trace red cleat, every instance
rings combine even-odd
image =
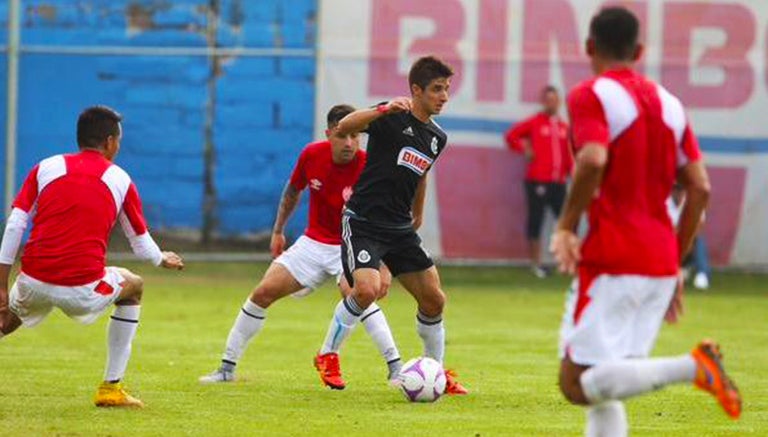
[[[717,344],[710,340],[704,340],[692,351],[692,355],[697,365],[696,377],[694,383],[697,387],[712,394],[718,401],[727,414],[734,419],[738,419],[741,413],[742,403],[738,389],[734,383],[727,375],[722,365],[722,355]]]
[[[452,395],[464,395],[468,394],[468,390],[464,387],[457,381],[455,379],[457,375],[453,370],[446,370],[445,373],[446,379],[446,383],[445,394]]]
[[[314,365],[318,372],[322,382],[326,386],[336,390],[343,390],[346,385],[341,375],[339,357],[337,353],[329,353],[321,355],[319,354],[314,357]]]

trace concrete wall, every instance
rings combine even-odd
[[[312,0],[222,0],[218,19],[217,46],[225,48],[275,48],[308,49],[309,56],[285,58],[277,56],[255,57],[236,56],[223,59],[215,77],[214,93],[208,90],[211,68],[208,56],[162,56],[42,54],[23,52],[20,67],[17,185],[34,163],[47,156],[76,150],[75,122],[80,109],[100,102],[114,107],[125,115],[123,147],[117,161],[133,176],[144,199],[147,218],[154,229],[199,229],[202,225],[206,104],[213,102],[215,231],[227,234],[261,232],[270,228],[283,184],[301,147],[312,139],[315,65],[314,58],[316,1]],[[55,46],[64,49],[80,46],[159,47],[205,48],[209,1],[61,0],[57,1],[23,1],[22,47]],[[294,235],[302,230],[303,219],[293,220],[290,230]],[[7,0],[0,3],[0,20],[6,21]],[[5,57],[0,62],[0,82],[5,83]],[[5,119],[5,101],[0,105],[0,119]],[[2,31],[0,39],[4,44],[7,35]]]

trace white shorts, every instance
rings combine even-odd
[[[580,274],[580,279],[574,281],[566,301],[566,307],[560,331],[560,358],[568,356],[574,363],[585,366],[632,357],[642,358],[649,355],[654,345],[666,312],[673,296],[677,281],[676,276],[653,277],[633,275],[603,275],[596,276],[593,280]]]
[[[306,236],[302,235],[297,241],[277,258],[273,261],[285,267],[289,272],[305,289],[296,293],[301,296],[305,296],[318,287],[329,278],[334,277],[339,278],[342,272],[340,245],[333,245],[321,243]]]
[[[54,307],[58,308],[68,316],[84,324],[92,323],[112,304],[117,300],[122,289],[120,284],[125,281],[116,267],[107,267],[103,278],[87,284],[78,286],[66,286],[50,284],[35,279],[23,273],[19,274],[9,294],[9,308],[22,322],[25,327],[32,327],[40,323],[51,311]]]

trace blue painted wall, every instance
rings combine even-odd
[[[97,56],[24,53],[20,61],[18,185],[34,163],[47,156],[76,150],[75,123],[80,109],[100,102],[114,107],[124,114],[124,138],[118,162],[132,175],[144,199],[146,216],[154,229],[200,228],[202,224],[204,127],[206,102],[213,97],[208,93],[209,59],[204,56]],[[214,124],[216,211],[216,230],[226,235],[269,231],[284,183],[302,146],[312,140],[315,58],[237,57],[224,60],[216,79]],[[89,46],[143,46],[206,47],[207,0],[166,1],[160,0],[64,0],[56,1],[23,1],[22,45]],[[314,0],[222,0],[217,37],[219,47],[274,48],[314,48],[316,4]],[[288,232],[297,235],[303,228],[307,205],[303,205]],[[0,22],[5,27],[7,1],[0,1]],[[4,56],[0,63],[0,81],[5,85],[6,67]],[[0,105],[0,121],[5,119],[5,100]],[[5,32],[0,32],[0,41],[5,42]]]

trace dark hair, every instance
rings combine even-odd
[[[590,25],[590,37],[594,40],[596,52],[615,60],[632,60],[638,45],[639,31],[639,22],[635,15],[627,9],[622,7],[609,7],[603,9],[592,18]]]
[[[541,97],[544,97],[546,94],[551,93],[559,94],[558,90],[555,86],[551,85],[546,85],[548,86],[543,87],[541,91]]]
[[[435,56],[426,56],[417,60],[412,66],[409,73],[409,86],[416,84],[422,89],[426,89],[430,82],[436,79],[443,78],[450,78],[454,73],[452,67]]]
[[[355,109],[353,106],[346,104],[340,104],[332,107],[327,114],[327,128],[331,129],[337,125],[341,120],[349,114],[355,111]]]
[[[77,123],[77,141],[80,148],[101,148],[109,136],[116,136],[120,135],[120,128],[119,124],[122,119],[120,114],[107,106],[97,105],[85,109],[79,116]]]

